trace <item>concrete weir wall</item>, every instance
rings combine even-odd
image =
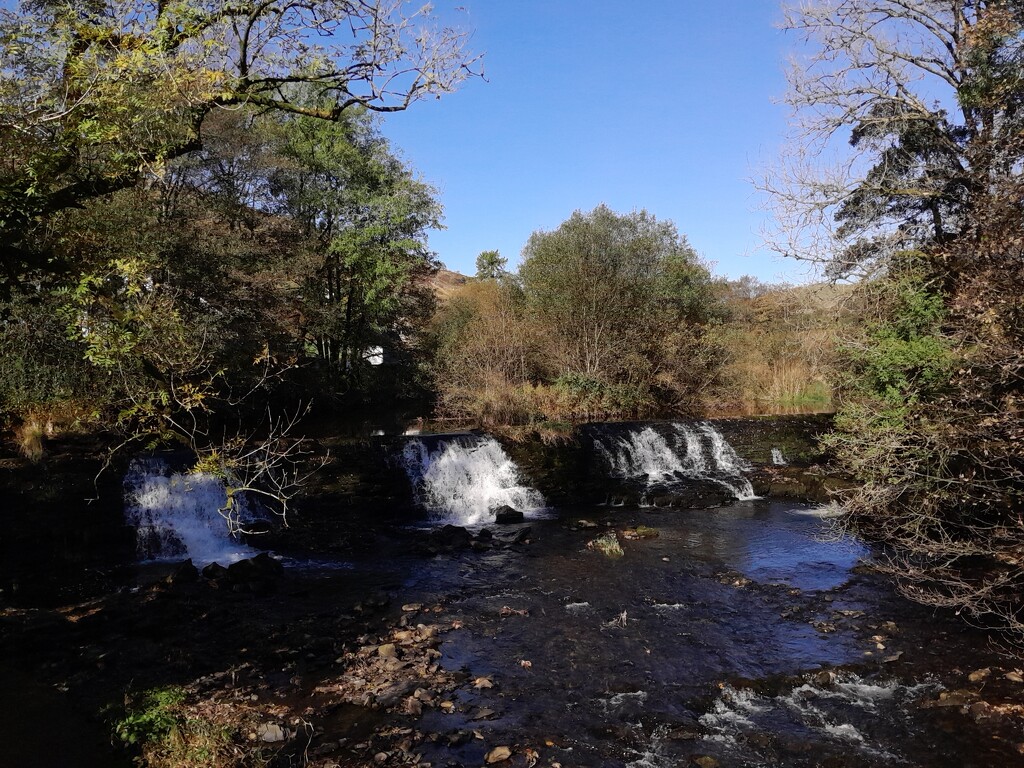
[[[523,475],[555,506],[606,504],[618,505],[644,503],[659,506],[699,508],[715,506],[735,500],[735,495],[712,478],[690,478],[670,490],[644,482],[642,478],[626,478],[610,473],[607,460],[595,446],[595,440],[608,440],[608,436],[624,435],[651,427],[663,434],[672,428],[689,427],[698,433],[703,425],[711,428],[725,439],[742,464],[742,475],[750,480],[757,495],[813,501],[827,501],[829,487],[838,481],[828,477],[822,468],[825,462],[816,439],[831,427],[832,418],[829,414],[707,420],[632,422],[579,425],[561,434],[543,436],[538,432],[517,432],[514,437],[501,437],[504,448],[520,467]]]

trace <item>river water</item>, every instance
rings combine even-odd
[[[862,543],[835,533],[834,509],[753,497],[744,464],[708,425],[636,430],[594,441],[609,471],[640,484],[703,482],[733,492],[734,504],[694,510],[631,505],[551,508],[493,440],[459,436],[446,457],[442,439],[418,439],[399,454],[423,512],[413,524],[321,505],[319,518],[305,522],[316,534],[283,551],[287,572],[278,591],[268,595],[229,592],[201,579],[177,589],[151,585],[181,555],[232,560],[252,554],[216,525],[222,492],[203,479],[181,477],[167,470],[128,473],[126,511],[145,543],[171,542],[154,560],[113,579],[110,594],[73,607],[9,609],[1,622],[9,701],[21,701],[24,713],[52,711],[55,689],[69,713],[56,723],[37,716],[0,718],[0,736],[30,748],[54,736],[77,739],[82,764],[114,764],[102,740],[110,725],[96,713],[131,689],[216,677],[251,710],[300,713],[313,736],[287,759],[322,768],[382,764],[376,733],[412,731],[420,764],[479,766],[494,747],[508,746],[512,765],[664,768],[683,765],[737,767],[1023,766],[1021,717],[994,717],[972,706],[984,697],[997,703],[1020,699],[1018,685],[1004,676],[1016,663],[999,655],[983,634],[952,618],[907,602],[861,564],[872,554]],[[442,628],[439,664],[459,681],[446,708],[427,706],[420,715],[340,709],[317,694],[345,675],[340,654],[361,631],[375,644],[400,621],[422,620],[407,604],[429,606],[429,622]],[[465,524],[476,539],[472,547],[428,547],[440,525]],[[525,523],[496,527],[492,511],[503,504],[525,507]],[[587,545],[599,537],[615,537],[623,555],[610,558]],[[385,595],[378,615],[359,614],[368,594]],[[64,757],[39,755],[38,765],[63,765]],[[101,744],[88,752],[85,737]]]
[[[431,756],[442,764],[452,758],[465,765],[479,764],[485,746],[500,743],[533,748],[561,765],[674,766],[703,755],[730,766],[994,765],[988,743],[981,752],[968,733],[949,733],[949,711],[928,707],[944,690],[937,674],[944,649],[928,649],[920,610],[902,603],[875,580],[852,572],[867,550],[851,539],[837,539],[813,507],[753,500],[719,509],[688,512],[633,509],[594,515],[592,510],[532,523],[532,542],[525,550],[436,559],[424,564],[402,587],[405,597],[445,606],[444,619],[459,622],[463,629],[447,634],[442,650],[447,667],[492,680],[494,688],[462,692],[459,711],[495,710],[485,723],[486,745],[477,740],[453,754],[448,747]],[[612,560],[585,547],[600,530],[578,525],[578,517],[613,531],[644,524],[659,531],[656,538],[623,542],[624,556]],[[452,729],[451,715],[427,715],[422,728]],[[959,633],[960,627],[937,620],[930,630]]]

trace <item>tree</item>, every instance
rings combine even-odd
[[[422,182],[394,155],[369,112],[354,108],[344,119],[330,123],[299,115],[285,115],[273,120],[268,160],[274,165],[266,181],[272,208],[298,222],[311,242],[309,267],[295,276],[302,286],[299,307],[304,319],[299,334],[327,368],[333,389],[340,392],[360,384],[371,351],[382,350],[393,360],[409,354],[418,326],[424,325],[434,306],[425,280],[437,267],[426,241],[426,230],[440,225],[441,212],[434,189]]]
[[[645,211],[620,216],[602,205],[587,214],[577,211],[554,231],[533,233],[524,249],[520,274],[529,304],[549,329],[551,363],[559,373],[577,373],[596,378],[615,376],[624,358],[645,345],[648,337],[645,314],[654,286],[664,267],[675,257],[681,257],[681,265],[697,258],[670,222],[659,222]]]
[[[543,327],[546,364],[551,376],[561,379],[569,388],[618,387],[623,398],[649,402],[659,379],[672,361],[681,359],[677,353],[700,335],[700,325],[706,318],[711,299],[709,275],[686,240],[671,222],[660,222],[645,211],[620,215],[601,205],[589,213],[576,212],[554,231],[533,233],[524,249],[520,275],[527,304]],[[674,379],[668,388],[691,389],[687,385]]]
[[[780,226],[774,245],[785,254],[828,264],[833,274],[869,274],[896,253],[966,237],[978,237],[979,212],[992,201],[993,181],[1019,177],[1017,162],[1024,152],[1020,86],[1022,5],[1015,0],[820,0],[786,7],[784,29],[798,33],[811,52],[790,64],[787,103],[793,108],[794,139],[784,163],[767,176],[763,185]]]
[[[506,273],[507,259],[500,256],[499,251],[495,250],[481,252],[476,259],[476,278],[484,280],[493,280],[499,278]]]
[[[27,234],[35,222],[95,197],[132,186],[145,177],[162,177],[166,163],[202,147],[205,120],[219,109],[243,106],[333,121],[355,106],[382,112],[401,111],[417,100],[451,91],[472,72],[473,59],[464,52],[465,34],[436,24],[428,17],[429,5],[407,12],[404,0],[313,0],[240,0],[98,0],[88,3],[24,0],[17,10],[0,9],[0,176],[0,226],[6,246],[4,262],[7,283],[22,283],[26,269],[52,268],[29,246]],[[304,99],[303,85],[314,86],[323,98],[314,103]]]
[[[765,183],[784,228],[780,249],[825,263],[833,275],[856,273],[870,276],[857,293],[870,322],[846,341],[846,400],[829,443],[862,486],[846,497],[847,521],[859,531],[893,545],[892,571],[909,596],[979,617],[996,617],[1024,638],[1024,622],[1020,618],[1022,527],[1018,510],[1024,502],[1024,462],[1019,448],[1024,429],[1020,404],[1024,391],[1024,330],[1018,289],[1024,279],[1024,223],[1020,203],[1024,189],[1024,6],[1017,0],[820,0],[787,9],[786,26],[800,33],[813,49],[808,60],[791,71],[789,102],[797,112],[797,147],[788,168]],[[823,173],[825,157],[841,160]]]
[[[514,279],[467,282],[450,296],[435,315],[432,325],[434,374],[439,406],[444,413],[475,419],[482,423],[508,424],[544,414],[528,398],[535,375],[537,333],[532,320],[524,310],[522,290]]]

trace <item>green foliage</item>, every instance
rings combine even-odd
[[[955,359],[948,340],[942,335],[942,323],[946,316],[944,299],[918,269],[910,268],[866,288],[871,300],[881,306],[881,315],[868,323],[863,339],[847,346],[846,352],[855,380],[855,388],[864,394],[876,396],[888,406],[898,407],[924,399],[935,398],[946,382]],[[909,262],[918,257],[907,256]]]
[[[661,222],[643,210],[620,216],[602,205],[589,213],[576,212],[555,231],[534,233],[525,248],[520,273],[526,304],[540,322],[547,367],[554,378],[575,374],[621,388],[617,396],[637,404],[652,402],[656,375],[673,369],[656,383],[666,390],[684,394],[694,382],[682,368],[672,366],[701,337],[702,327],[714,315],[709,273],[671,222]]]
[[[554,390],[568,412],[592,418],[620,417],[635,414],[648,413],[654,410],[655,403],[651,392],[641,385],[630,383],[609,383],[582,373],[567,373],[557,378],[553,383]]]
[[[85,407],[98,408],[108,392],[107,383],[84,359],[84,347],[80,339],[69,338],[65,332],[66,327],[59,314],[60,303],[52,294],[16,295],[0,306],[0,375],[0,412],[22,415],[34,410],[52,411],[75,401]]]
[[[330,391],[346,392],[367,384],[369,351],[382,350],[392,359],[412,356],[416,331],[432,309],[432,298],[423,279],[437,267],[425,245],[427,229],[439,225],[440,211],[433,189],[414,178],[412,173],[393,153],[369,114],[355,109],[345,120],[331,124],[303,117],[279,118],[265,126],[270,138],[266,155],[273,168],[268,177],[268,189],[276,207],[302,225],[311,239],[311,257],[305,270],[296,276],[303,285],[300,306],[306,318],[303,347],[316,354]]]
[[[508,260],[500,255],[499,251],[495,250],[481,252],[477,257],[475,263],[477,279],[498,279],[506,273],[506,268]]]
[[[184,721],[179,705],[185,700],[185,691],[179,687],[151,688],[127,706],[125,716],[115,723],[114,730],[116,737],[126,744],[135,745],[162,741],[170,735],[172,730],[178,728]]]
[[[178,686],[149,689],[129,702],[124,715],[114,723],[114,736],[124,744],[136,748],[141,754],[137,762],[150,768],[235,768],[239,766],[259,766],[267,764],[257,746],[240,747],[236,739],[239,723],[225,724],[211,720],[187,702],[186,692]]]
[[[848,372],[847,395],[836,419],[836,431],[824,441],[856,476],[867,482],[891,486],[917,484],[913,477],[928,461],[927,451],[921,450],[929,441],[920,439],[929,427],[921,406],[940,397],[948,385],[950,373],[958,358],[942,331],[948,315],[943,296],[936,291],[935,282],[926,276],[924,254],[917,252],[904,253],[899,269],[860,288],[860,300],[871,312],[859,336],[848,340],[840,350],[842,367]]]
[[[706,331],[720,313],[708,271],[671,222],[661,222],[645,212],[619,215],[602,206],[589,213],[576,212],[555,231],[534,233],[525,249],[519,275],[503,274],[469,283],[449,298],[433,321],[434,374],[442,411],[489,421],[619,417],[665,411],[697,411],[706,386],[716,375],[719,360]],[[496,252],[485,252],[480,259],[487,275]]]
[[[0,164],[0,227],[10,250],[5,280],[24,284],[36,267],[53,268],[34,260],[32,230],[45,218],[111,192],[131,188],[146,176],[163,177],[168,163],[202,147],[209,119],[221,107],[248,105],[264,112],[302,115],[324,121],[338,120],[353,106],[395,112],[426,96],[449,92],[473,72],[463,51],[464,33],[431,24],[428,6],[407,13],[403,4],[352,3],[322,0],[281,8],[272,3],[133,0],[123,3],[101,0],[91,5],[25,2],[0,10],[0,109],[4,116],[0,138],[5,152]],[[302,100],[312,83],[322,96],[315,104]]]

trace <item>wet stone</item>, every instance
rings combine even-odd
[[[495,523],[501,525],[522,523],[525,520],[524,513],[509,506],[505,506],[499,507],[495,514]]]
[[[227,568],[215,562],[209,564],[202,569],[202,575],[207,579],[215,581],[224,577],[227,573]]]
[[[167,583],[175,586],[195,583],[199,578],[199,572],[193,563],[191,559],[187,559],[178,566],[166,579]]]
[[[532,535],[532,530],[529,526],[516,532],[511,541],[516,544],[522,544],[528,542]]]

